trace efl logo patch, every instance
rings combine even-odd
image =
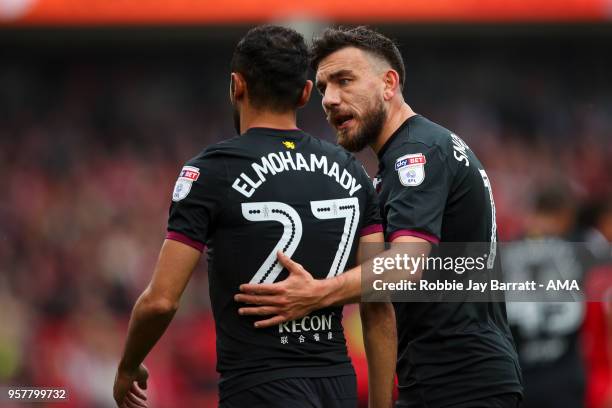
[[[421,153],[417,153],[415,154],[408,154],[397,159],[395,165],[395,169],[398,173],[399,180],[403,186],[417,186],[421,184],[425,177],[425,171],[426,157]]]
[[[179,176],[175,184],[172,200],[176,202],[180,201],[186,197],[189,193],[191,189],[193,183],[198,179],[200,175],[200,171],[197,167],[189,166],[184,166],[181,171]]]

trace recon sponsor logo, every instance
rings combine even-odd
[[[332,314],[317,316],[319,315],[310,316],[308,315],[302,318],[279,324],[279,333],[297,333],[315,331],[326,331],[331,330],[332,322]]]
[[[285,171],[302,171],[313,172],[318,171],[323,173],[333,179],[345,189],[348,190],[350,196],[362,188],[361,184],[358,184],[356,178],[348,172],[345,168],[341,168],[339,164],[335,162],[328,163],[327,157],[312,154],[307,158],[300,153],[286,152],[271,153],[266,156],[261,157],[257,162],[253,162],[251,165],[253,172],[250,176],[242,172],[235,180],[232,185],[234,189],[249,199],[254,193],[269,177]]]

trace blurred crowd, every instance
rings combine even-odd
[[[0,62],[0,295],[0,384],[66,387],[71,395],[66,407],[112,407],[112,383],[132,304],[149,280],[164,234],[173,185],[182,163],[208,145],[234,135],[227,93],[229,55],[212,47],[192,63],[187,56],[149,55],[143,58],[127,55],[81,58],[70,54],[20,57]],[[534,195],[541,186],[561,182],[572,192],[579,210],[612,194],[612,91],[608,84],[611,62],[594,63],[582,55],[563,69],[556,69],[558,54],[540,56],[529,62],[491,50],[459,58],[450,51],[442,58],[435,49],[416,55],[405,53],[408,74],[405,96],[416,111],[456,131],[479,156],[493,182],[500,240],[516,239],[525,233]],[[175,321],[147,361],[151,372],[150,397],[156,407],[215,406],[216,390],[214,323],[209,310],[206,263],[202,261],[190,284]],[[307,132],[333,141],[333,136],[323,118],[317,95],[298,121]],[[346,319],[350,350],[358,364],[361,385],[365,384],[359,316],[349,307]],[[377,170],[373,153],[359,154],[372,176]],[[589,217],[583,217],[578,229],[589,230]]]

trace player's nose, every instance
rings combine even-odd
[[[339,90],[334,89],[334,87],[328,86],[325,90],[325,92],[323,96],[322,101],[323,108],[327,111],[332,109],[337,108],[341,101],[340,94]]]

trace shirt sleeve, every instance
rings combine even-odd
[[[412,236],[424,239],[437,245],[441,238],[442,221],[450,186],[451,172],[445,161],[444,157],[438,146],[431,147],[421,144],[408,144],[402,147],[400,155],[393,161],[394,171],[389,175],[390,191],[389,198],[385,205],[385,212],[387,216],[386,238],[389,242],[401,236]]]
[[[360,182],[364,187],[366,199],[364,207],[365,210],[362,225],[359,234],[360,237],[383,231],[382,220],[380,213],[380,209],[378,196],[373,186],[373,182],[368,175],[363,166],[359,165],[357,171],[360,176]]]
[[[191,160],[181,169],[173,190],[172,201],[169,211],[168,225],[166,238],[184,243],[202,252],[214,227],[215,219],[219,211],[224,195],[224,163],[216,163],[211,159]]]

